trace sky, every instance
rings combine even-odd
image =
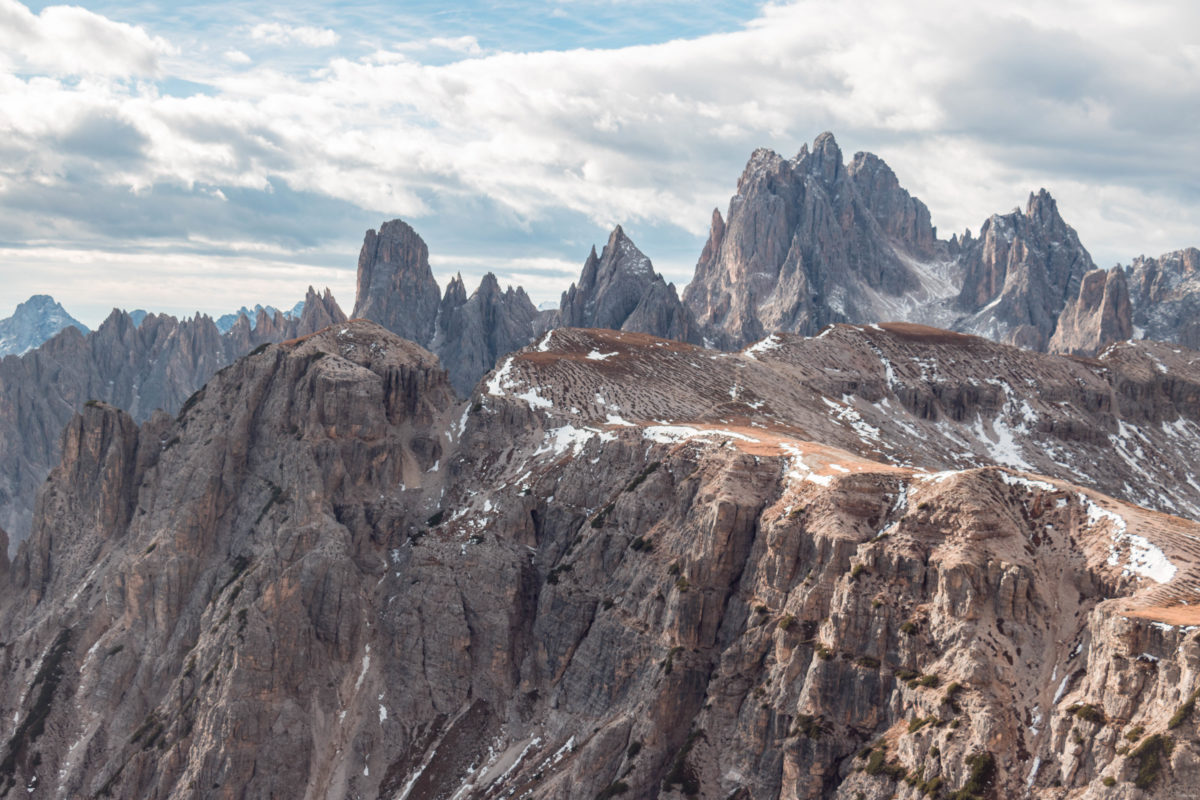
[[[690,278],[715,207],[725,212],[749,153],[764,146],[790,157],[824,130],[833,131],[847,159],[864,149],[887,160],[904,187],[927,203],[942,235],[978,227],[989,215],[1023,207],[1029,192],[1045,186],[1100,267],[1200,243],[1200,3],[1150,0],[964,2],[960,0],[804,0],[772,3],[615,0],[372,3],[95,1],[76,6],[0,0],[0,318],[33,293],[50,293],[93,328],[115,307],[213,316],[256,302],[290,309],[310,284],[330,287],[347,313],[354,304],[355,267],[363,233],[389,219],[403,217],[424,237],[440,284],[460,270],[470,287],[490,270],[505,284],[522,284],[536,302],[555,300],[577,275],[589,249],[619,223],[666,277],[682,287]]]

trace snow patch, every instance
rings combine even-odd
[[[1122,551],[1127,551],[1127,558],[1122,569],[1122,576],[1134,575],[1149,578],[1160,584],[1170,582],[1178,571],[1162,550],[1141,535],[1129,532],[1126,520],[1118,514],[1101,507],[1081,493],[1079,498],[1086,508],[1088,525],[1094,527],[1104,521],[1111,529],[1111,540],[1107,562],[1109,566],[1120,566],[1122,561]]]
[[[753,359],[759,354],[780,348],[782,345],[782,340],[775,334],[773,334],[743,350],[743,354]]]
[[[676,443],[699,437],[727,437],[755,443],[760,440],[743,434],[721,429],[698,429],[690,426],[670,425],[647,426],[643,431],[643,437],[659,443]]]
[[[599,437],[601,442],[613,441],[617,438],[615,434],[588,427],[577,428],[569,424],[564,426],[546,431],[543,445],[534,452],[535,456],[552,452],[556,455],[562,455],[570,449],[575,456],[580,455],[587,444],[593,437]]]

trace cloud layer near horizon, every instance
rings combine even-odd
[[[364,227],[401,215],[426,236],[438,269],[475,278],[490,267],[504,280],[523,280],[536,300],[558,296],[591,243],[621,222],[670,279],[687,281],[714,205],[724,209],[746,156],[759,145],[790,154],[823,130],[834,130],[845,151],[872,150],[890,163],[906,187],[926,201],[942,230],[976,229],[986,216],[1021,204],[1029,190],[1047,186],[1100,264],[1200,243],[1196,221],[1200,207],[1200,10],[1182,2],[962,4],[812,0],[763,6],[745,24],[707,35],[620,47],[510,52],[493,26],[484,38],[458,28],[412,39],[370,37],[320,20],[230,17],[229,27],[206,30],[204,53],[169,29],[117,20],[78,7],[46,7],[36,14],[15,0],[0,0],[0,236],[7,279],[0,314],[36,290],[48,291],[92,321],[111,305],[216,311],[258,301],[284,305],[315,275],[327,275],[343,305],[352,306],[354,252]],[[53,262],[62,287],[38,285],[28,268]],[[158,263],[163,285],[142,296],[147,258]],[[255,282],[237,286],[235,265],[261,264]],[[559,4],[562,13],[586,13],[595,2]],[[164,302],[175,279],[184,295],[174,304]],[[76,272],[58,259],[72,251]],[[636,1],[620,11],[638,15]]]

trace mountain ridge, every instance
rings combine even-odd
[[[988,442],[1028,460],[1041,436],[1082,455],[1059,470],[1101,469],[1081,456],[1112,443],[1095,431],[1110,427],[1141,447],[1186,448],[1163,431],[1177,426],[1194,442],[1200,360],[1156,343],[1121,344],[1098,360],[1051,356],[917,325],[835,326],[818,339],[781,335],[737,353],[721,353],[636,332],[561,328],[505,359],[463,402],[431,353],[366,320],[353,320],[246,355],[218,373],[175,419],[159,414],[142,425],[104,402],[85,407],[67,426],[62,459],[40,497],[37,522],[0,587],[0,638],[9,679],[0,690],[0,716],[17,720],[0,763],[0,792],[69,796],[177,794],[436,798],[656,796],[881,798],[956,791],[983,796],[1104,797],[1109,778],[1130,798],[1185,791],[1200,768],[1198,722],[1179,713],[1197,687],[1195,625],[1200,527],[1063,480],[998,466]],[[1095,481],[1150,496],[1159,479],[1118,458]],[[967,461],[958,457],[973,428],[982,447]],[[1151,746],[1175,749],[1147,770]]]

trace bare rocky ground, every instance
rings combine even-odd
[[[32,534],[11,564],[0,563],[1,797],[588,798],[602,797],[807,798],[1187,797],[1200,777],[1196,714],[1200,523],[1194,448],[1200,423],[1200,353],[1142,342],[1111,347],[1095,359],[1053,357],[913,325],[833,326],[815,338],[773,337],[738,354],[721,354],[636,333],[559,329],[504,361],[461,403],[432,355],[368,322],[354,321],[256,352],[219,372],[178,414],[142,424],[100,402],[68,423],[61,462],[40,494]]]

